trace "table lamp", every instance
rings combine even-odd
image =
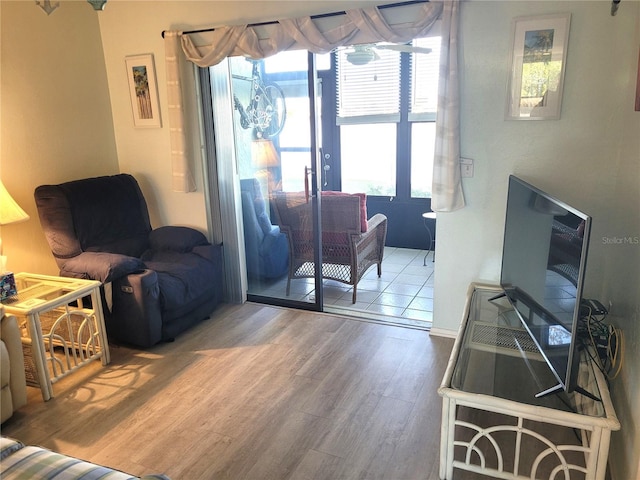
[[[259,175],[264,175],[267,179],[269,193],[278,187],[275,183],[271,169],[280,166],[280,160],[272,140],[259,138],[252,141],[251,148],[253,165],[258,169],[256,173]]]
[[[0,180],[0,227],[10,224],[28,220],[30,216],[15,202]],[[6,271],[6,258],[3,254],[2,243],[2,239],[0,234],[0,300],[3,300],[11,296],[16,294],[15,280],[12,273]]]

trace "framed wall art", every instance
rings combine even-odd
[[[511,55],[511,67],[508,85],[507,103],[505,117],[509,120],[532,120],[559,119],[560,115],[570,23],[570,13],[530,17],[520,17],[513,19],[512,32],[513,43]]]
[[[137,127],[161,127],[161,119],[159,106],[157,85],[155,72],[153,54],[144,54],[146,55],[127,56],[125,59],[134,124]]]

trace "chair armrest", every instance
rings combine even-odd
[[[368,227],[366,232],[362,233],[357,236],[356,244],[359,244],[363,242],[367,239],[372,236],[377,236],[381,242],[383,247],[386,236],[387,222],[387,217],[383,214],[379,213],[371,217],[367,222]]]
[[[380,226],[384,226],[386,231],[387,217],[383,214],[377,213],[367,221],[367,231],[365,234],[373,230],[374,230]]]
[[[3,394],[2,417],[2,421],[6,420],[7,416],[7,411],[11,412],[14,411],[27,403],[27,392],[24,365],[24,360],[20,329],[16,317],[11,315],[3,315],[0,308],[0,338],[9,357],[2,360],[8,360],[8,365],[4,367],[9,370],[10,401],[8,401],[9,405],[3,405],[7,399]]]
[[[190,252],[195,246],[206,245],[209,243],[204,235],[199,231],[189,227],[171,226],[164,226],[156,229],[151,232],[149,236],[150,247],[152,251],[158,251],[167,250],[179,252]]]
[[[211,244],[207,244],[194,247],[192,253],[199,255],[199,256],[216,264],[222,265],[222,244],[213,245]]]
[[[279,226],[274,226],[268,235],[266,235],[260,247],[261,252],[268,252],[273,249],[276,244],[283,241],[282,239],[286,238],[284,234],[280,230]]]
[[[79,255],[65,260],[60,260],[61,264],[60,272],[62,276],[98,280],[103,283],[107,283],[130,273],[144,269],[145,265],[140,259],[124,255],[104,252],[84,252]]]
[[[365,251],[373,245],[375,245],[376,257],[380,261],[382,261],[384,250],[384,245],[386,240],[387,226],[387,217],[383,214],[376,214],[368,220],[368,228],[366,232],[352,236],[354,247],[358,253],[358,256],[365,254],[366,255]]]

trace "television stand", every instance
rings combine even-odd
[[[500,292],[497,294],[488,298],[488,301],[492,302],[498,300],[507,296],[506,291],[505,293],[504,289],[500,288]]]
[[[498,293],[489,297],[486,301],[491,302],[496,302],[503,298],[509,298],[509,292],[512,292],[512,295],[517,292],[517,288],[507,289],[503,287],[498,289]],[[560,382],[549,388],[535,394],[535,398],[541,398],[553,394],[557,394],[562,391],[564,391],[565,386]],[[580,386],[576,385],[574,388],[575,392],[582,394],[595,401],[601,401],[598,397]],[[531,374],[536,378],[536,372],[530,369]],[[526,357],[522,357],[529,367],[529,363]],[[535,308],[540,309],[536,306]]]
[[[536,394],[536,398],[541,398],[545,396],[553,394],[557,394],[564,391],[564,386],[560,383],[552,387]],[[601,402],[602,400],[595,395],[589,392],[580,386],[576,386],[574,390],[577,393],[585,396],[594,401]]]
[[[442,480],[452,480],[454,468],[482,474],[492,478],[510,479],[535,478],[540,479],[569,478],[573,470],[586,480],[604,480],[611,432],[620,429],[604,378],[600,370],[592,365],[587,351],[582,353],[578,377],[580,385],[597,394],[585,395],[580,392],[567,393],[556,386],[552,389],[559,395],[536,396],[542,385],[556,384],[557,380],[536,348],[526,344],[527,333],[507,300],[490,300],[502,291],[499,286],[471,284],[463,318],[439,392],[443,399],[440,468],[439,475]],[[574,431],[581,432],[578,440]]]

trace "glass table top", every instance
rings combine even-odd
[[[468,319],[451,379],[451,388],[469,393],[483,394],[521,403],[572,412],[578,410],[593,416],[606,416],[601,402],[592,400],[587,396],[574,392],[568,394],[563,390],[556,393],[541,396],[537,395],[557,385],[558,381],[506,297],[494,298],[501,293],[500,288],[492,289],[475,288],[470,302]],[[597,384],[593,381],[581,387],[597,397],[600,396]]]
[[[60,277],[23,273],[18,273],[14,276],[17,289],[17,294],[2,300],[2,304],[10,311],[22,310],[28,311],[51,302],[61,299],[70,294],[74,295],[82,293],[87,293],[95,288],[100,283],[92,280],[64,277]]]

